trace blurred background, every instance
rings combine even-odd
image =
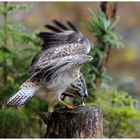
[[[0,2],[0,25],[1,23],[0,30],[1,42],[5,43],[1,43],[0,58],[0,104],[1,104],[19,89],[20,84],[27,78],[27,73],[30,62],[34,55],[39,51],[40,47],[39,48],[40,43],[35,35],[37,33],[44,30],[44,25],[52,22],[53,19],[56,19],[65,23],[67,20],[71,21],[80,28],[81,32],[89,38],[93,44],[95,40],[92,34],[87,29],[83,24],[85,24],[90,20],[89,8],[96,13],[100,6],[100,2],[9,2],[8,5],[16,6],[12,10],[5,14],[3,6],[4,6],[4,2]],[[140,117],[139,112],[140,106],[139,102],[140,98],[140,54],[140,38],[139,40],[140,32],[140,27],[139,29],[140,21],[140,2],[119,2],[117,14],[120,18],[118,23],[115,28],[115,32],[121,36],[124,47],[117,49],[112,49],[109,59],[106,71],[108,75],[113,79],[104,83],[112,88],[118,89],[127,93],[127,98],[130,94],[130,97],[137,100],[137,103],[133,102],[133,110],[137,110],[137,112],[133,111],[126,115],[121,112],[117,112],[119,116],[125,115],[122,117],[126,118],[126,122],[122,119],[122,124],[118,130],[114,130],[114,133],[109,133],[110,130],[106,130],[109,124],[106,119],[104,123],[105,124],[104,137],[140,137],[138,131],[140,127],[135,125],[138,121]],[[41,111],[47,111],[47,103],[41,103],[37,99],[33,99],[24,109],[14,110],[5,110],[0,112],[0,137],[42,137],[45,131],[45,126],[40,119],[38,113]],[[119,122],[115,122],[118,118],[112,117],[112,125],[119,125]],[[101,91],[97,91],[103,94],[108,91],[105,90]],[[6,45],[6,50],[2,50],[4,45]],[[7,30],[8,31],[4,32],[7,26]],[[5,36],[8,38],[6,42]],[[126,130],[129,126],[130,130]],[[10,50],[10,53],[7,52]],[[123,110],[124,113],[126,110]],[[129,108],[127,108],[128,112]]]

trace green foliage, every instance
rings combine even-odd
[[[30,29],[20,24],[18,24],[13,21],[9,21],[8,19],[8,15],[14,12],[20,12],[21,9],[24,10],[28,8],[27,5],[23,4],[16,5],[14,4],[10,4],[6,2],[3,2],[3,6],[0,7],[0,13],[3,17],[3,23],[0,24],[0,80],[0,104],[2,105],[4,101],[5,101],[11,96],[18,91],[20,86],[27,78],[27,74],[28,68],[31,62],[32,57],[38,52],[39,48],[35,46],[40,46],[40,41],[36,35],[30,33],[31,31]],[[41,137],[40,134],[40,126],[40,121],[38,117],[38,112],[42,110],[46,111],[48,107],[46,103],[39,103],[39,102],[35,97],[24,109],[20,109],[16,110],[12,109],[0,110],[0,129],[1,127],[0,133],[0,137]]]
[[[105,17],[104,13],[100,9],[97,16],[90,10],[91,16],[90,20],[88,24],[88,29],[97,40],[94,44],[94,49],[92,49],[91,54],[94,58],[93,62],[86,65],[83,70],[87,83],[90,96],[88,104],[93,104],[93,101],[103,109],[104,117],[104,136],[109,137],[123,137],[134,136],[137,132],[137,136],[140,136],[137,129],[139,126],[140,113],[137,111],[136,106],[137,102],[130,96],[125,92],[124,92],[109,88],[104,88],[95,91],[96,87],[96,82],[98,78],[102,80],[111,78],[106,75],[106,68],[102,65],[108,54],[104,51],[106,47],[113,49],[122,47],[122,42],[121,44],[120,38],[113,30],[117,23],[119,18],[117,17],[110,21]],[[5,101],[13,94],[18,91],[19,88],[23,81],[27,79],[27,73],[29,65],[33,56],[38,52],[39,48],[35,46],[40,46],[40,41],[35,34],[31,34],[32,31],[28,28],[20,24],[8,20],[8,15],[14,12],[20,12],[20,10],[27,10],[28,6],[20,4],[11,4],[4,2],[0,9],[0,13],[3,18],[4,22],[0,24],[0,90],[0,106]],[[41,111],[47,111],[48,107],[47,103],[38,101],[38,99],[34,98],[22,109],[15,110],[13,109],[0,110],[0,137],[42,137],[42,126],[38,114]]]
[[[11,5],[4,7],[0,7],[0,14],[9,14],[13,12],[16,12],[18,10],[25,10],[29,7],[27,5],[23,4],[21,5]],[[5,2],[5,4],[6,4],[6,3]]]
[[[88,30],[98,39],[98,43],[96,43],[97,47],[101,48],[106,47],[101,45],[108,45],[106,44],[110,45],[111,48],[119,48],[123,46],[123,45],[120,40],[121,39],[119,35],[115,32],[113,30],[116,26],[119,20],[119,17],[117,16],[113,17],[115,18],[111,20],[108,20],[104,13],[100,8],[98,11],[98,18],[92,10],[89,10],[91,15],[91,17],[88,24]]]
[[[113,19],[112,20],[108,20],[103,12],[99,8],[97,16],[91,9],[90,12],[91,16],[89,21],[87,25],[87,29],[91,32],[96,41],[95,42],[90,54],[91,55],[93,56],[93,61],[85,66],[83,70],[83,72],[85,76],[87,82],[89,94],[90,95],[88,101],[87,105],[91,105],[96,104],[102,108],[103,112],[103,116],[104,120],[103,124],[104,130],[104,137],[114,138],[123,137],[136,137],[136,133],[138,138],[139,137],[138,128],[140,128],[140,112],[136,109],[137,101],[132,98],[128,93],[115,89],[106,87],[102,87],[106,81],[107,80],[111,80],[111,78],[106,75],[106,67],[105,63],[107,58],[109,54],[107,50],[111,49],[120,48],[123,46],[121,42],[121,38],[120,37],[114,30],[117,24],[119,19],[117,16]],[[101,88],[96,88],[99,87]]]
[[[31,127],[32,128],[36,128],[36,125],[38,125],[38,123],[37,119],[34,119],[34,117],[31,113],[26,111],[27,110],[21,109],[16,110],[12,109],[7,109],[9,110],[1,110],[0,113],[1,123],[0,128],[1,126],[0,137],[6,138],[9,137],[17,138],[15,137],[31,137],[32,131]],[[37,129],[34,129],[34,133],[37,132]]]
[[[104,120],[104,136],[107,137],[111,138],[126,137],[134,137],[134,134],[137,133],[138,129],[139,126],[140,128],[140,113],[137,108],[137,100],[133,99],[128,93],[114,89],[110,88],[101,88],[101,89],[95,92],[94,92],[96,99],[94,103],[98,105],[102,108],[103,112]],[[89,105],[93,104],[92,102],[90,103],[87,104]]]
[[[100,8],[98,11],[98,16],[91,10],[89,10],[91,16],[89,21],[87,25],[87,29],[91,32],[94,38],[96,38],[96,42],[94,44],[94,49],[92,49],[90,54],[94,57],[93,61],[85,66],[84,70],[82,71],[86,74],[85,75],[89,75],[90,73],[91,81],[88,82],[89,88],[94,89],[92,88],[96,89],[97,86],[100,86],[102,80],[111,80],[111,78],[110,77],[106,75],[106,69],[105,64],[107,60],[106,60],[109,54],[108,53],[106,50],[107,49],[121,48],[124,45],[122,45],[120,36],[115,32],[113,30],[117,24],[119,19],[118,17],[113,18],[115,19],[109,20],[108,20],[103,12],[102,12]],[[88,67],[88,74],[85,73]],[[87,82],[88,80],[90,78],[87,78]]]

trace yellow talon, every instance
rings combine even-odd
[[[69,106],[65,106],[69,109],[74,109],[78,107],[78,106],[74,106],[68,105]],[[85,105],[84,101],[81,105],[78,105],[81,106],[85,106]]]
[[[71,110],[76,108],[76,106],[73,106],[68,104],[60,99],[59,101],[69,109],[71,109]]]
[[[76,108],[76,106],[72,106],[68,105],[70,106],[65,106],[69,109],[72,110]]]
[[[79,106],[74,106],[70,105],[69,104],[65,102],[60,99],[59,101],[66,107],[71,110],[76,108]],[[81,106],[85,106],[85,105],[84,101],[81,105],[78,105]]]

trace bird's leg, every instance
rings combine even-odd
[[[61,103],[67,107],[69,109],[75,109],[77,107],[75,106],[70,105],[63,101],[59,98],[60,103]]]
[[[70,95],[70,96],[74,97],[74,95],[68,92],[65,92],[66,95]]]

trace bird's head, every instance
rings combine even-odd
[[[69,86],[66,92],[67,93],[69,93],[71,95],[75,98],[80,98],[82,102],[85,102],[88,96],[87,88],[85,80],[82,74],[83,73],[79,73],[79,77],[77,77],[77,78],[70,86],[70,88]]]

